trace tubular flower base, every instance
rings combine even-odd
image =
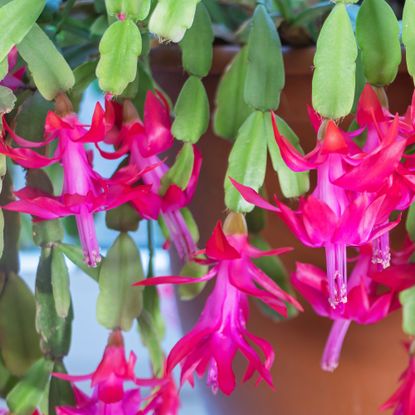
[[[381,410],[394,409],[393,415],[411,415],[415,413],[415,358],[412,352],[411,352],[407,369],[400,375],[400,385],[393,395],[381,406]],[[413,348],[408,345],[405,345],[407,349]]]
[[[257,371],[259,377],[258,382],[264,380],[272,386],[270,369],[274,359],[274,353],[270,344],[247,331],[246,326],[249,308],[248,296],[256,297],[281,314],[287,315],[286,303],[290,303],[302,311],[300,304],[253,264],[252,259],[267,255],[276,255],[288,251],[289,247],[263,252],[249,245],[244,216],[231,213],[226,220],[224,228],[218,223],[203,252],[209,259],[200,261],[214,264],[210,271],[200,279],[181,277],[159,277],[137,283],[137,285],[151,285],[168,283],[183,284],[206,281],[216,277],[216,284],[195,327],[174,346],[167,359],[167,373],[171,373],[175,367],[181,363],[181,382],[193,382],[194,373],[201,376],[207,372],[207,383],[215,393],[219,390],[228,395],[234,390],[236,382],[232,367],[232,363],[237,351],[241,352],[249,362],[243,381],[249,380]],[[254,347],[260,349],[265,357],[264,362]]]
[[[175,415],[178,407],[178,398],[177,394],[173,396],[175,389],[171,386],[172,380],[156,379],[140,379],[135,376],[134,369],[136,357],[132,351],[126,360],[122,335],[120,331],[114,331],[110,336],[103,358],[94,373],[81,376],[74,376],[58,373],[53,376],[72,382],[76,382],[90,380],[93,391],[92,396],[88,396],[80,391],[77,387],[74,387],[76,406],[72,407],[65,406],[56,408],[58,415],[96,415],[109,414],[132,415],[140,414],[169,415]],[[169,385],[169,401],[166,400],[166,412],[154,412],[160,405],[153,404],[159,397],[161,392],[166,394],[166,385]],[[157,392],[152,396],[149,404],[142,398],[141,387],[157,388]],[[131,382],[137,386],[127,391],[123,388],[126,382]]]
[[[202,162],[201,154],[193,145],[194,161],[191,176],[186,188],[183,189],[174,183],[165,188],[162,181],[164,176],[169,172],[169,168],[158,156],[172,147],[173,141],[168,105],[161,94],[156,95],[149,91],[146,97],[144,112],[144,121],[141,121],[134,107],[131,102],[125,101],[122,108],[115,102],[107,101],[107,118],[112,120],[110,132],[107,136],[107,142],[115,145],[117,149],[114,153],[109,153],[100,149],[101,155],[106,158],[113,158],[129,152],[130,156],[130,165],[140,170],[149,170],[141,177],[144,183],[151,186],[155,196],[161,198],[161,208],[160,215],[169,232],[172,241],[180,257],[186,260],[190,259],[197,249],[196,245],[180,209],[188,205],[193,197],[197,184]],[[141,201],[132,199],[132,203],[139,210]],[[149,166],[157,166],[150,170]]]
[[[387,189],[381,188],[404,153],[405,142],[393,141],[397,133],[397,121],[390,127],[388,144],[381,150],[363,154],[357,145],[353,143],[351,134],[342,132],[332,120],[319,126],[319,130],[323,131],[323,137],[312,152],[304,156],[295,149],[286,138],[279,133],[274,114],[271,112],[275,136],[285,162],[293,171],[303,171],[313,168],[317,169],[317,185],[312,195],[300,198],[298,210],[293,211],[275,197],[276,207],[265,201],[252,189],[231,180],[240,193],[247,201],[265,209],[273,211],[282,219],[301,242],[307,246],[325,248],[326,256],[329,304],[334,308],[347,302],[347,246],[360,246],[376,240],[396,226],[399,221],[389,222],[389,216],[396,206],[396,201],[387,197]],[[373,179],[373,185],[381,191],[373,195],[367,192],[353,193],[347,191],[337,184],[338,179],[344,177],[349,166],[356,164],[356,160],[364,160],[371,169],[364,173]],[[381,154],[382,161],[378,160]],[[390,250],[388,245],[385,249]]]
[[[325,347],[321,364],[324,370],[331,371],[337,368],[344,339],[351,322],[362,324],[373,324],[384,318],[390,313],[400,307],[398,296],[399,292],[413,285],[415,281],[415,264],[393,265],[386,270],[379,272],[371,260],[372,254],[370,246],[364,246],[361,250],[348,282],[348,303],[334,309],[327,303],[328,284],[323,271],[310,264],[297,263],[297,270],[292,276],[291,282],[297,290],[310,304],[318,315],[334,320],[332,328]]]
[[[65,115],[61,117],[51,111],[47,116],[45,130],[46,139],[41,142],[34,142],[28,141],[18,136],[4,123],[5,128],[14,140],[22,148],[12,148],[2,139],[0,145],[0,152],[9,156],[16,162],[27,168],[37,168],[44,167],[59,161],[63,168],[63,187],[61,196],[55,197],[33,188],[27,187],[14,193],[19,200],[12,202],[3,208],[26,213],[36,216],[36,220],[49,220],[71,215],[75,215],[80,238],[87,264],[94,267],[101,260],[93,217],[94,213],[111,209],[133,199],[140,199],[142,208],[140,212],[144,217],[157,218],[160,207],[158,199],[154,198],[149,185],[144,186],[130,187],[144,174],[131,166],[120,169],[111,179],[105,179],[93,170],[91,156],[85,149],[84,143],[92,142],[96,143],[104,139],[105,134],[104,111],[98,103],[94,113],[91,127],[88,131],[79,122],[76,115],[70,112],[71,104],[65,97],[58,102],[64,109]],[[27,147],[43,147],[58,138],[58,145],[54,155],[50,158],[40,155]]]

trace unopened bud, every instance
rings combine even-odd
[[[122,334],[120,330],[118,329],[116,330],[114,330],[110,335],[108,341],[108,346],[121,347],[125,346],[124,345],[124,342]]]
[[[223,230],[226,235],[233,235],[237,234],[248,235],[248,229],[247,224],[245,218],[243,214],[234,212],[230,212],[226,218],[224,223]]]
[[[69,114],[74,112],[72,103],[69,98],[65,93],[60,93],[55,99],[55,111],[59,116],[63,117]]]
[[[138,113],[133,103],[129,100],[125,100],[123,104],[123,122],[125,123],[129,123],[137,120],[139,117]]]
[[[384,87],[379,87],[373,86],[373,88],[378,98],[380,103],[381,103],[382,107],[388,109],[389,107],[389,103],[387,95]]]

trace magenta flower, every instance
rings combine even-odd
[[[394,409],[393,415],[411,415],[415,413],[415,356],[414,358],[412,347],[407,344],[406,347],[410,353],[408,368],[400,375],[400,385],[393,395],[381,406],[381,410]]]
[[[169,149],[173,143],[168,105],[160,94],[156,95],[149,91],[146,98],[144,112],[144,121],[140,120],[134,106],[128,101],[124,102],[123,117],[120,128],[115,128],[110,132],[108,141],[115,145],[117,149],[113,154],[101,150],[101,154],[109,159],[130,152],[130,165],[140,170],[144,170],[153,165],[158,165],[153,169],[149,170],[141,177],[144,183],[151,186],[155,195],[161,197],[161,210],[160,214],[168,230],[172,241],[180,257],[187,260],[193,255],[197,248],[180,209],[189,204],[195,192],[200,171],[202,159],[199,151],[193,145],[194,157],[194,163],[191,177],[186,188],[182,189],[175,184],[169,185],[167,189],[162,187],[162,180],[169,170],[168,166],[159,158],[159,154]],[[109,111],[120,116],[120,110],[115,103],[108,102]],[[138,209],[141,204],[140,200],[131,200]],[[115,114],[113,123],[116,124],[117,117]]]
[[[326,277],[322,270],[310,264],[297,263],[296,271],[292,276],[291,282],[296,289],[310,304],[318,315],[332,319],[334,322],[326,344],[321,363],[324,370],[333,371],[338,365],[343,342],[351,322],[362,324],[373,324],[384,318],[390,313],[400,307],[398,296],[399,292],[413,285],[415,278],[415,265],[410,264],[400,265],[393,265],[387,269],[380,272],[376,270],[376,266],[371,261],[372,254],[370,245],[362,248],[348,282],[348,303],[334,309],[327,304],[328,285]]]
[[[408,157],[399,149],[408,146],[410,136],[414,134],[414,128],[411,120],[408,120],[408,115],[400,118],[392,116],[387,109],[383,108],[374,90],[370,85],[366,85],[360,98],[356,117],[359,125],[367,129],[367,139],[362,149],[366,152],[371,152],[377,158],[367,157],[362,157],[346,169],[346,173],[336,180],[335,184],[351,191],[358,192],[371,192],[374,199],[380,188],[385,195],[385,203],[393,205],[395,210],[404,211],[411,205],[415,194],[415,179],[413,161],[406,159]],[[389,232],[386,232],[373,241],[373,261],[385,269],[390,263]],[[379,176],[375,181],[371,173],[374,162],[385,166],[383,171],[388,174]],[[384,150],[393,146],[398,150],[395,156],[400,156],[392,161]],[[399,159],[405,157],[404,161]],[[409,110],[407,114],[412,114]],[[384,223],[388,223],[388,218]]]
[[[76,382],[90,380],[93,391],[92,396],[88,396],[81,392],[78,388],[74,387],[76,402],[76,407],[61,406],[57,408],[58,415],[100,415],[105,414],[134,415],[139,413],[139,409],[143,402],[140,390],[141,387],[157,387],[163,383],[163,380],[157,379],[139,379],[135,376],[134,369],[136,361],[136,355],[132,352],[126,360],[122,333],[119,331],[114,331],[110,336],[109,340],[102,359],[95,371],[91,374],[79,376],[73,376],[55,372],[54,376],[72,382]],[[126,391],[125,386],[125,382],[132,382],[136,387]]]
[[[8,72],[5,78],[0,81],[0,85],[7,87],[13,90],[16,90],[24,86],[22,79],[26,71],[25,66],[15,70],[17,64],[18,54],[17,48],[13,47],[11,51],[9,52],[8,57]]]
[[[136,206],[144,217],[157,218],[160,207],[159,199],[152,194],[150,186],[131,187],[147,170],[140,172],[135,168],[131,166],[120,169],[111,179],[105,179],[93,170],[91,155],[85,148],[84,143],[91,142],[97,143],[105,137],[104,111],[97,103],[90,130],[86,130],[74,113],[68,113],[62,117],[52,112],[47,115],[45,130],[46,139],[41,142],[34,142],[28,141],[18,136],[4,123],[6,129],[14,140],[21,148],[10,147],[4,140],[0,140],[0,152],[7,155],[17,163],[26,168],[41,168],[59,161],[63,168],[63,187],[61,196],[55,197],[35,189],[27,187],[14,193],[20,199],[13,202],[4,207],[5,209],[23,212],[33,215],[38,220],[49,220],[75,214],[79,234],[86,261],[90,266],[95,266],[100,260],[99,248],[96,235],[93,216],[95,212],[108,210],[134,199]],[[39,154],[29,148],[37,148],[47,145],[58,137],[58,144],[55,152],[51,158]]]
[[[265,201],[252,189],[232,181],[243,197],[249,202],[277,213],[302,243],[311,247],[324,247],[326,252],[327,276],[329,286],[328,297],[332,308],[347,302],[347,289],[346,250],[347,246],[360,246],[376,239],[394,227],[399,221],[389,223],[388,219],[395,206],[381,191],[374,197],[365,192],[357,193],[349,192],[342,187],[335,184],[337,179],[346,173],[346,166],[355,164],[362,157],[372,167],[366,174],[379,188],[400,160],[406,143],[394,141],[383,148],[382,153],[377,152],[362,154],[357,146],[352,141],[350,136],[342,132],[332,120],[327,121],[322,139],[318,141],[315,150],[304,156],[293,147],[288,140],[279,133],[275,120],[275,115],[271,113],[276,140],[280,148],[281,154],[288,167],[295,171],[303,171],[314,168],[317,170],[317,185],[311,196],[300,198],[298,210],[293,211],[276,198],[276,207]],[[390,129],[391,136],[396,133],[396,122]],[[314,123],[319,122],[315,118]]]
[[[253,264],[252,259],[266,255],[276,255],[288,251],[289,247],[266,252],[260,251],[249,245],[243,215],[230,214],[224,225],[226,236],[222,229],[222,225],[218,223],[210,239],[207,243],[205,253],[209,262],[216,263],[204,277],[199,279],[182,277],[159,277],[137,283],[137,285],[149,285],[169,283],[182,284],[206,281],[216,277],[216,284],[195,327],[174,346],[167,359],[166,372],[170,373],[178,364],[182,363],[181,382],[193,382],[194,373],[201,376],[207,372],[207,382],[215,393],[219,388],[224,394],[231,394],[235,387],[235,377],[232,367],[232,363],[237,351],[241,352],[248,361],[248,366],[243,381],[249,380],[257,371],[260,380],[264,380],[272,386],[270,369],[274,359],[274,353],[270,344],[264,340],[250,333],[246,328],[249,308],[248,296],[256,297],[281,314],[286,315],[286,303],[292,304],[300,310],[303,310],[300,304]],[[235,230],[234,223],[244,224]],[[256,348],[265,356],[263,361]]]
[[[164,383],[159,387],[156,390],[149,398],[149,403],[145,406],[143,410],[139,411],[137,415],[145,415],[149,414],[156,415],[178,415],[180,406],[179,394],[175,383],[172,374],[166,378]]]

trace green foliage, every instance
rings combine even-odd
[[[249,234],[259,234],[265,227],[267,222],[266,217],[266,212],[265,210],[258,207],[255,207],[251,212],[247,213],[245,217],[248,228]]]
[[[73,104],[78,106],[86,89],[96,78],[95,73],[98,62],[94,60],[86,62],[78,66],[74,71],[75,82],[74,86],[69,93],[69,96]]]
[[[196,7],[200,0],[159,0],[151,16],[149,24],[149,30],[161,38],[167,39],[177,43],[182,40],[187,29],[189,29],[192,25],[196,11]]]
[[[200,237],[199,232],[199,230],[196,222],[190,210],[191,209],[189,209],[185,207],[180,210],[181,213],[185,221],[186,225],[189,230],[193,240],[198,243]]]
[[[36,245],[41,246],[50,242],[55,242],[63,240],[63,229],[59,221],[60,220],[49,220],[51,221],[37,222],[33,223],[33,240]]]
[[[39,338],[35,330],[35,303],[33,294],[22,279],[13,272],[0,274],[1,280],[4,285],[0,297],[0,345],[1,355],[7,369],[13,374],[17,376],[23,376],[32,364],[40,357]]]
[[[402,305],[403,311],[403,329],[405,333],[411,336],[415,336],[415,321],[414,317],[415,313],[415,286],[405,290],[400,293],[399,298]]]
[[[130,330],[134,319],[138,317],[142,309],[142,287],[132,287],[132,284],[144,278],[144,272],[142,266],[139,252],[134,242],[127,233],[121,233],[117,238],[102,263],[99,275],[99,285],[100,291],[97,303],[97,319],[100,324],[109,329],[113,329],[120,328],[125,331]]]
[[[35,24],[23,40],[18,46],[19,53],[26,62],[36,85],[43,97],[49,100],[54,99],[60,92],[64,92],[70,89],[75,83],[75,79],[72,71],[65,59],[57,49],[53,43],[39,26]]]
[[[162,194],[166,192],[170,185],[175,184],[183,190],[187,187],[191,177],[193,169],[194,163],[194,155],[193,146],[189,143],[185,143],[177,155],[175,162],[166,174],[162,178],[160,191]]]
[[[134,20],[144,20],[148,15],[150,11],[151,4],[151,0],[105,0],[107,10],[108,14],[114,16],[120,14],[124,14],[128,18]]]
[[[39,92],[35,92],[33,95],[29,96],[19,108],[19,111],[15,119],[16,125],[16,133],[28,140],[37,141],[42,141],[44,134],[44,128],[46,116],[49,111],[53,109],[53,103],[44,99]]]
[[[361,53],[365,76],[368,82],[374,85],[382,86],[390,84],[395,79],[401,59],[400,31],[397,19],[392,9],[385,0],[364,0],[359,10],[356,23],[356,36]],[[405,40],[409,37],[407,29],[405,32]]]
[[[41,13],[45,5],[45,0],[14,0],[4,5],[0,9],[0,62],[4,61],[13,46],[20,43],[29,32]]]
[[[277,109],[279,105],[281,91],[285,83],[285,77],[284,66],[281,48],[281,43],[275,26],[264,6],[258,5],[255,10],[248,42],[248,62],[244,93],[246,103],[258,110],[264,111]]]
[[[138,322],[138,326],[142,341],[149,352],[153,371],[156,375],[160,376],[163,374],[164,366],[164,353],[161,343],[165,334],[164,320],[160,308],[160,300],[158,295],[157,288],[153,286],[149,286],[144,288],[143,300],[144,299],[142,312],[139,317]]]
[[[50,381],[48,398],[49,404],[49,415],[56,415],[56,406],[74,406],[75,402],[74,393],[70,382],[60,379],[55,376],[52,376]],[[67,374],[66,370],[64,366],[61,362],[56,362],[53,367],[53,373],[60,373]]]
[[[406,0],[403,12],[402,21],[402,40],[405,46],[406,52],[406,62],[409,74],[414,78],[415,76],[415,26],[413,22],[415,21],[415,0]]]
[[[61,318],[66,318],[68,315],[70,310],[71,300],[69,283],[69,274],[63,253],[53,248],[51,263],[51,279],[53,296],[57,315]]]
[[[3,80],[6,76],[8,72],[9,68],[8,59],[6,58],[1,61],[0,64],[0,79]]]
[[[36,286],[35,290],[36,306],[36,328],[41,337],[41,347],[43,354],[58,358],[68,355],[71,339],[71,325],[73,318],[73,311],[70,305],[65,318],[59,316],[56,309],[65,310],[62,304],[57,304],[54,297],[57,287],[53,288],[52,275],[56,269],[53,265],[54,247],[43,246],[41,251],[41,255],[36,275]],[[62,301],[60,297],[57,301]]]
[[[244,99],[244,95],[245,83],[248,65],[248,50],[245,46],[236,55],[227,68],[220,81],[216,95],[216,110],[214,115],[213,126],[215,134],[227,139],[234,140],[239,129],[252,110],[246,103]]]
[[[180,299],[184,301],[188,301],[192,300],[199,295],[206,285],[206,282],[198,282],[200,283],[184,284],[179,286],[179,293]],[[181,270],[179,274],[188,277],[192,277],[196,279],[200,278],[205,275],[208,271],[208,267],[197,263],[192,261],[188,261]]]
[[[106,215],[106,224],[108,228],[121,232],[133,232],[137,230],[139,226],[140,217],[136,210],[132,206],[132,205],[128,203],[120,206],[107,212]]]
[[[33,365],[24,377],[10,392],[7,397],[7,404],[11,412],[17,415],[31,415],[47,394],[52,371],[53,369],[53,361],[42,358]]]
[[[60,243],[55,246],[55,249],[61,252],[73,263],[86,274],[94,280],[98,282],[99,278],[99,273],[101,264],[94,268],[90,267],[85,263],[84,259],[84,255],[80,247],[63,243]]]
[[[322,27],[317,43],[316,53],[314,59],[314,65],[315,67],[312,84],[312,101],[314,109],[324,117],[336,119],[347,115],[351,110],[353,105],[355,89],[355,76],[357,53],[357,47],[355,38],[349,17],[344,4],[338,3],[333,9]]]
[[[6,210],[3,210],[1,215],[4,228],[2,234],[4,242],[4,249],[2,249],[2,255],[0,261],[0,271],[6,274],[10,272],[18,273],[19,269],[19,241],[21,225],[20,224],[20,217],[19,213]],[[0,198],[0,204],[5,205],[13,200],[14,200],[13,189],[10,172],[7,172],[0,184],[3,184],[3,187]],[[3,162],[0,169],[1,170],[0,175],[5,172],[6,165],[4,157],[2,157]]]
[[[406,222],[406,230],[408,233],[408,235],[413,242],[415,242],[415,203],[413,203],[410,207],[408,211]]]
[[[236,140],[230,153],[228,167],[225,177],[225,203],[228,208],[236,212],[250,212],[255,206],[245,201],[229,180],[229,176],[238,182],[257,190],[261,187],[264,181],[266,168],[267,146],[267,121],[266,117],[269,117],[269,113],[265,113],[258,111],[254,111],[248,118],[240,128]]]
[[[101,55],[96,70],[96,74],[98,78],[100,87],[104,91],[109,92],[115,95],[119,95],[124,91],[128,84],[136,79],[137,69],[137,61],[142,49],[142,41],[140,32],[135,23],[128,19],[123,21],[118,21],[112,24],[106,31],[100,42],[99,49]]]
[[[196,143],[207,130],[209,123],[209,101],[204,87],[200,79],[194,76],[190,76],[184,85],[177,100],[174,110],[176,117],[172,126],[172,132],[175,138],[179,140],[192,143]]]
[[[182,58],[183,68],[189,73],[201,77],[206,76],[209,72],[212,62],[213,50],[212,45],[214,38],[211,19],[207,10],[203,3],[199,3],[196,9],[196,12],[193,23],[190,29],[188,30],[180,43],[180,47],[182,51]]]

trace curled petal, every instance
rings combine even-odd
[[[165,151],[171,147],[173,143],[173,137],[171,133],[171,121],[168,107],[161,102],[159,98],[152,91],[148,91],[145,102],[144,111],[144,119],[145,137],[138,141],[140,152],[144,157],[147,157],[158,154]]]
[[[276,121],[275,116],[273,112],[271,112],[272,123],[274,134],[276,141],[281,153],[282,158],[290,169],[296,172],[305,171],[316,168],[315,164],[308,161],[306,157],[302,154],[283,136],[279,132]]]
[[[393,143],[374,154],[367,157],[357,166],[352,168],[350,171],[334,181],[334,184],[350,190],[361,192],[364,191],[375,192],[381,187],[384,182],[396,169],[403,154],[406,144],[404,140]]]
[[[7,145],[5,143],[1,138],[0,141],[0,153],[5,155],[12,159],[15,162],[25,168],[41,168],[46,167],[56,162],[59,159],[55,156],[51,158],[44,156],[34,151],[27,148],[14,148]]]
[[[258,258],[266,256],[275,256],[283,254],[289,252],[290,252],[294,249],[291,247],[286,247],[268,250],[264,251],[260,250],[253,246],[249,245],[246,249],[245,251],[249,257],[254,258]]]
[[[92,119],[92,122],[89,130],[83,135],[76,140],[75,141],[86,143],[97,143],[103,141],[106,133],[105,122],[105,113],[100,103],[97,101],[95,108]]]
[[[29,214],[37,218],[44,220],[50,220],[72,215],[74,212],[63,204],[57,200],[50,197],[38,197],[32,200],[28,199],[24,199],[12,202],[2,207],[5,208],[3,209]]]
[[[382,107],[379,101],[378,97],[370,84],[366,84],[361,94],[358,102],[357,113],[357,121],[360,126],[366,126],[377,122],[381,122],[385,120],[385,118]]]
[[[210,238],[206,244],[206,254],[209,258],[217,260],[228,260],[240,258],[241,254],[230,244],[227,238],[222,229],[222,225],[220,220],[216,225],[214,230]]]
[[[229,177],[229,179],[233,185],[238,191],[245,200],[250,203],[261,208],[272,211],[277,212],[279,211],[279,209],[262,198],[255,190],[250,187],[244,185]]]
[[[15,133],[10,127],[6,121],[5,117],[3,117],[3,127],[14,141],[21,147],[34,148],[40,148],[45,146],[55,139],[52,137],[47,138],[46,140],[36,141],[27,140],[20,136]]]
[[[191,277],[177,276],[160,276],[152,278],[148,278],[140,281],[133,284],[135,286],[152,286],[166,284],[189,284],[203,282],[208,281],[214,277],[217,272],[215,268],[213,268],[206,274],[202,277],[198,278]]]

